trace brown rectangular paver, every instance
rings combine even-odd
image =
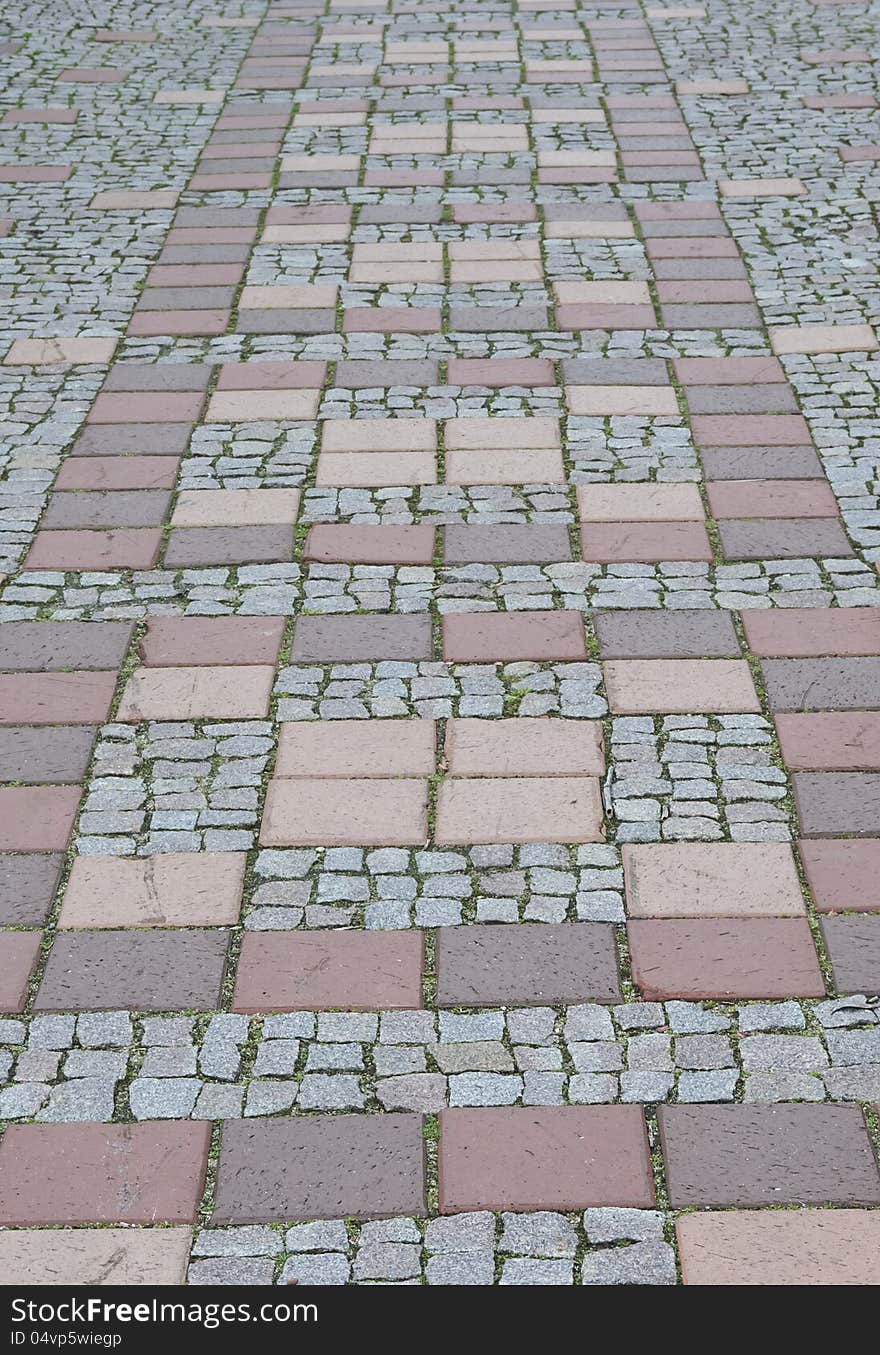
[[[335,930],[324,932],[284,933],[249,933],[245,936],[237,972],[233,1009],[242,1012],[271,1012],[336,1008],[359,1010],[418,1008],[422,1005],[423,937],[419,930],[361,932]]]
[[[821,912],[855,911],[862,912],[880,912],[880,840],[838,840],[804,840],[799,841],[799,850],[816,909]]]
[[[29,980],[39,958],[42,935],[40,931],[0,931],[0,1013],[18,1014],[23,1011],[27,1001]]]
[[[880,657],[831,657],[798,659],[780,658],[764,659],[761,664],[769,705],[773,711],[833,710],[870,709],[880,706]]]
[[[791,847],[786,843],[693,843],[624,844],[622,851],[628,915],[632,917],[683,918],[804,916],[805,910]]]
[[[391,722],[379,719],[367,720],[300,721],[281,725],[275,771],[276,778],[304,778],[432,776],[435,769],[435,726],[432,720],[417,718]]]
[[[796,772],[791,776],[802,835],[806,837],[826,837],[830,836],[871,837],[880,836],[880,774],[869,772]]]
[[[857,711],[779,714],[774,718],[782,755],[786,764],[791,769],[821,771],[880,771],[880,712]]]
[[[328,563],[431,565],[434,558],[435,530],[432,525],[395,526],[391,525],[352,525],[335,523],[314,525],[309,531],[303,553],[303,560]]]
[[[211,1126],[205,1121],[180,1121],[131,1124],[76,1124],[10,1125],[0,1146],[0,1219],[5,1225],[24,1226],[52,1224],[118,1223],[145,1224],[194,1222],[206,1172]]]
[[[70,723],[102,724],[108,717],[116,685],[116,673],[112,672],[24,672],[0,675],[0,725],[54,725]]]
[[[77,856],[65,889],[58,924],[61,929],[233,925],[238,921],[244,877],[245,855],[240,852],[203,852],[199,853],[163,854],[147,857]]]
[[[531,777],[447,778],[439,787],[435,836],[437,844],[454,845],[501,843],[556,842],[584,843],[604,841],[602,805],[598,779],[586,777]]]
[[[880,1180],[861,1110],[857,1106],[805,1105],[737,1105],[661,1106],[658,1113],[662,1148],[670,1199],[673,1208],[816,1204],[874,1204],[880,1202]]]
[[[221,929],[158,930],[70,931],[56,935],[34,1005],[37,1011],[128,1010],[159,1011],[216,1010],[224,977],[229,932]]]
[[[447,721],[445,747],[447,770],[451,776],[601,776],[605,769],[601,727],[599,722],[538,717],[518,717],[505,719],[454,718]]]
[[[285,617],[201,617],[153,616],[148,619],[146,631],[140,645],[140,655],[144,664],[152,667],[250,665],[274,665],[284,636]]]
[[[312,1117],[251,1119],[224,1122],[212,1224],[219,1225],[282,1222],[319,1218],[363,1218],[422,1215],[426,1210],[424,1150],[421,1115],[392,1113],[380,1115],[343,1115]]]
[[[660,919],[636,919],[628,924],[634,982],[646,1000],[655,1001],[674,999],[729,1001],[733,1000],[824,996],[824,984],[808,923],[804,919],[751,917],[729,919],[695,918],[686,920]]]
[[[561,611],[531,611],[526,613],[471,613],[446,615],[443,619],[443,653],[446,660],[452,662],[491,662],[583,660],[586,656],[583,620],[581,613]]]
[[[603,666],[610,708],[613,714],[726,712],[733,713],[760,712],[760,705],[746,660],[706,659],[683,659],[661,660],[623,659],[606,662]]]
[[[63,726],[37,727],[24,725],[0,727],[0,780],[21,783],[67,784],[82,782],[92,752],[96,731],[94,726]]]
[[[880,988],[880,915],[861,914],[854,916],[827,916],[822,919],[821,927],[831,963],[836,991],[846,994],[856,993],[875,994]]]
[[[761,657],[781,657],[806,658],[824,655],[833,655],[845,657],[880,655],[880,611],[874,607],[859,608],[807,608],[760,610],[745,610],[741,613],[747,641],[754,653]]]
[[[654,1205],[654,1190],[643,1110],[640,1106],[457,1108],[441,1111],[439,1158],[439,1199],[441,1214],[483,1209],[562,1210],[615,1206],[649,1208]]]
[[[545,1006],[589,1002],[612,1003],[621,999],[613,925],[590,922],[539,925],[445,927],[438,930],[436,943],[437,1003],[441,1006]]]
[[[81,797],[81,787],[66,785],[40,785],[32,786],[0,787],[0,851],[23,852],[54,852],[66,849]]]
[[[432,659],[433,647],[430,617],[421,615],[365,615],[361,616],[300,616],[295,623],[291,657],[293,663],[357,662],[391,660],[421,661]]]
[[[880,1285],[880,1211],[863,1209],[800,1209],[790,1210],[738,1210],[719,1212],[692,1212],[678,1219],[676,1225],[683,1283],[692,1286],[812,1286]]]
[[[101,530],[39,530],[24,562],[27,569],[57,571],[127,569],[147,570],[156,563],[162,538],[161,530],[157,527]]]
[[[0,926],[41,926],[47,918],[61,873],[63,858],[60,852],[52,853],[0,853]]]
[[[269,785],[259,841],[265,846],[413,845],[424,846],[428,835],[428,780],[412,778],[384,779],[276,779]]]
[[[669,658],[723,658],[740,657],[740,646],[730,614],[719,610],[656,610],[607,611],[603,609],[594,612],[592,619],[603,660],[623,658],[642,659]]]

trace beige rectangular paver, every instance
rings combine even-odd
[[[150,720],[171,721],[194,719],[263,719],[267,715],[274,674],[273,667],[258,665],[240,665],[225,667],[186,667],[138,669],[130,677],[122,696],[117,718],[126,722]]]
[[[698,487],[690,483],[627,483],[605,484],[580,484],[577,489],[579,519],[586,522],[687,521],[702,521],[705,515]]]
[[[603,665],[610,709],[613,714],[688,713],[759,713],[761,709],[747,662],[734,659],[679,659],[645,660],[631,659],[610,661]]]
[[[162,854],[140,857],[80,856],[75,859],[57,923],[62,928],[102,928],[233,925],[238,921],[246,860],[244,852],[203,852],[197,853]]]
[[[435,768],[435,726],[432,720],[414,718],[390,721],[379,719],[363,720],[301,721],[281,725],[275,775],[284,778],[314,778],[417,777],[433,775]]]
[[[522,717],[501,719],[453,718],[446,723],[445,753],[449,774],[453,776],[601,776],[605,769],[601,726],[599,722],[540,717]]]
[[[239,490],[184,490],[179,493],[171,520],[171,525],[177,527],[243,526],[248,525],[293,525],[298,512],[300,496],[299,490],[254,488]]]
[[[269,786],[260,837],[263,846],[424,846],[428,837],[428,779],[401,778],[397,779],[285,779],[275,778]]]
[[[604,835],[602,805],[598,779],[587,777],[534,777],[447,778],[439,788],[435,839],[441,845],[545,842],[582,843],[603,841]]]

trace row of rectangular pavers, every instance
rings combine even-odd
[[[188,1226],[26,1229],[0,1232],[0,1263],[10,1285],[30,1283],[37,1270],[44,1284],[191,1285],[347,1284],[510,1285],[669,1285],[677,1283],[675,1257],[662,1212],[623,1208],[591,1208],[576,1216],[553,1211],[514,1213],[469,1212],[424,1221],[406,1216],[375,1222],[323,1220],[275,1228],[262,1225],[203,1229],[195,1235]],[[880,1215],[876,1210],[799,1208],[775,1211],[737,1210],[681,1214],[674,1225],[683,1285],[877,1285],[880,1275],[877,1263]]]
[[[477,1210],[575,1210],[600,1207],[654,1208],[656,1195],[644,1109],[633,1106],[448,1108],[439,1116],[439,1208],[442,1215]],[[279,1223],[314,1218],[363,1218],[426,1214],[426,1161],[423,1117],[415,1113],[390,1112],[371,1116],[345,1114],[225,1121],[210,1222],[225,1225]],[[672,1209],[801,1205],[863,1206],[880,1204],[880,1176],[862,1110],[856,1106],[804,1105],[704,1105],[659,1107],[659,1137],[669,1201]],[[169,1121],[131,1124],[11,1125],[0,1146],[0,1222],[14,1227],[51,1224],[195,1222],[203,1190],[211,1135],[211,1122]]]

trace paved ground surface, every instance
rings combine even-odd
[[[880,1283],[880,1039],[880,519],[877,175],[876,18],[863,3],[723,1],[675,8],[615,0],[378,0],[53,4],[8,5],[0,43],[4,450],[0,532],[0,997],[0,1269],[9,1282],[568,1284]]]

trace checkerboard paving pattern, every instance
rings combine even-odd
[[[611,0],[258,0],[244,13],[182,3],[97,6],[91,27],[35,0],[0,14],[0,235],[7,264],[0,370],[4,425],[0,581],[0,1270],[8,1283],[226,1285],[877,1284],[880,1235],[880,470],[874,414],[880,390],[875,25],[863,6],[799,0],[784,33],[754,0],[679,7]]]

